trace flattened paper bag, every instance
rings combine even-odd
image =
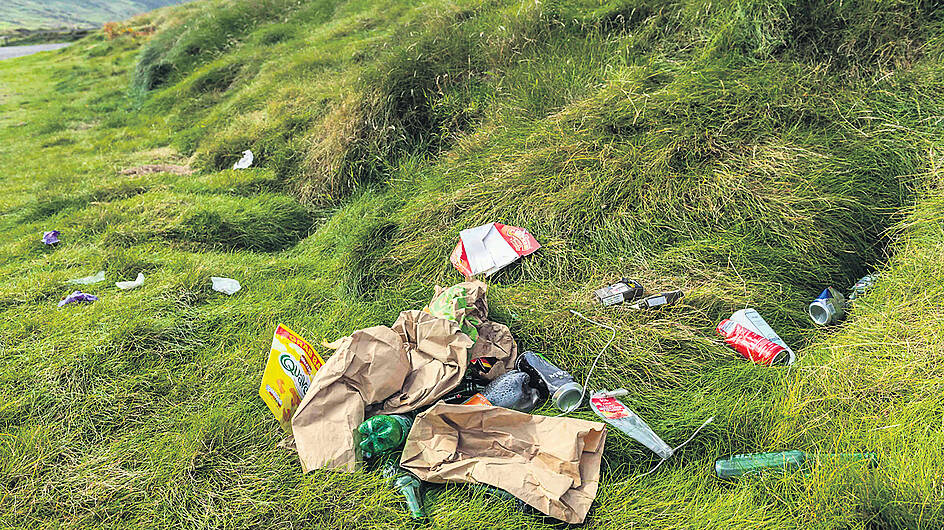
[[[435,483],[483,483],[503,489],[541,512],[569,523],[583,523],[597,493],[602,455],[606,434],[605,424],[564,417],[535,416],[503,408],[485,405],[454,405],[439,403],[416,417],[401,457],[401,466],[423,480]]]

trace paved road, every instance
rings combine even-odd
[[[69,45],[72,43],[54,43],[52,44],[46,44],[23,46],[16,46],[0,47],[0,60],[30,55],[40,52],[58,49]]]

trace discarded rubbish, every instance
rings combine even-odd
[[[128,290],[136,288],[142,285],[145,278],[143,273],[139,272],[135,280],[131,281],[123,281],[115,283],[116,287],[123,290]]]
[[[475,395],[483,391],[485,387],[477,382],[470,379],[468,372],[466,378],[461,382],[459,386],[454,389],[441,399],[448,403],[463,403]]]
[[[383,467],[382,472],[383,476],[389,480],[392,487],[398,490],[403,496],[409,512],[412,518],[416,520],[424,519],[426,515],[422,505],[421,485],[418,479],[410,473],[406,472],[392,461],[390,461]]]
[[[734,312],[729,319],[757,334],[784,348],[788,352],[789,358],[784,364],[792,364],[795,360],[796,356],[792,349],[787,345],[754,308],[747,308]]]
[[[481,394],[490,404],[523,412],[529,412],[534,409],[541,399],[540,391],[528,385],[532,378],[524,371],[512,370],[503,374],[491,382]]]
[[[482,323],[470,309],[467,298],[467,288],[461,284],[457,284],[436,294],[424,311],[440,318],[444,318],[458,322],[462,331],[475,341],[478,337],[477,327]]]
[[[475,342],[469,352],[470,363],[469,368],[470,376],[478,382],[485,384],[513,367],[517,357],[517,345],[508,327],[504,325],[487,320],[486,285],[480,281],[475,280],[457,284],[447,289],[436,286],[434,296],[424,311],[435,316],[455,321],[460,325],[460,329]]]
[[[673,291],[664,292],[644,298],[631,306],[634,309],[651,309],[674,304],[684,296],[684,292],[677,290]]]
[[[618,282],[596,290],[594,294],[598,301],[604,306],[614,305],[635,300],[643,295],[644,289],[640,283],[629,279],[623,278]]]
[[[531,383],[543,393],[551,397],[558,409],[564,412],[571,412],[580,406],[584,392],[582,386],[575,381],[572,375],[558,367],[534,352],[527,351],[518,359],[517,368],[531,376]]]
[[[69,280],[65,283],[72,284],[76,284],[85,285],[97,283],[105,280],[105,270],[99,270],[96,274],[80,278]]]
[[[726,343],[745,357],[758,364],[766,365],[781,364],[787,364],[790,359],[790,354],[785,348],[752,331],[746,327],[730,319],[724,319],[717,327],[717,332],[723,336]]]
[[[538,250],[541,246],[526,229],[495,223],[492,223],[461,231],[460,241],[453,251],[450,259],[456,269],[468,278],[478,274],[491,275],[517,260]]]
[[[254,160],[254,156],[251,150],[247,150],[243,152],[243,156],[234,164],[233,168],[234,170],[245,169],[249,168],[252,164]]]
[[[463,405],[486,405],[490,406],[492,405],[484,395],[480,393],[476,393],[476,394],[466,400],[467,401],[462,402]]]
[[[350,335],[325,346],[336,350],[311,380],[311,385],[292,418],[292,429],[300,461],[305,471],[324,468],[354,471],[359,458],[354,433],[367,416],[375,414],[400,414],[433,404],[457,386],[463,380],[468,364],[471,339],[461,332],[457,323],[420,311],[403,311],[392,327],[378,326],[356,331]]]
[[[393,414],[391,415],[379,415],[368,418],[357,428],[362,437],[359,445],[365,457],[371,457],[399,448],[404,444],[413,422],[412,418],[405,415]]]
[[[852,302],[870,290],[874,285],[877,279],[877,274],[869,274],[859,279],[850,290],[848,297],[844,297],[839,291],[832,287],[827,287],[809,306],[809,314],[814,323],[818,325],[827,325],[836,323],[843,318]]]
[[[213,290],[229,295],[233,295],[241,289],[241,285],[237,280],[221,277],[211,277],[212,286]]]
[[[870,274],[862,277],[854,284],[850,291],[848,298],[848,302],[851,303],[859,297],[863,295],[874,287],[878,277],[878,274]]]
[[[44,232],[42,239],[42,242],[47,245],[53,245],[59,243],[60,241],[58,237],[61,233],[57,230],[48,231]]]
[[[605,390],[596,392],[590,397],[590,406],[596,414],[628,436],[643,444],[664,460],[670,458],[673,454],[673,449],[667,444],[634,412],[615,398],[628,392],[623,389],[619,390],[611,392]]]
[[[98,297],[94,295],[83,293],[80,291],[74,291],[74,292],[58,303],[58,307],[62,307],[67,304],[73,303],[84,302],[93,302],[98,300]]]
[[[486,484],[506,491],[543,513],[569,523],[583,523],[598,490],[602,453],[606,437],[605,424],[566,417],[534,416],[504,408],[482,405],[454,405],[438,403],[416,417],[402,454],[400,465],[422,480],[435,483]]]
[[[789,472],[799,469],[812,459],[820,462],[827,460],[834,460],[850,462],[861,461],[873,466],[876,457],[875,453],[819,454],[809,454],[797,450],[763,453],[740,454],[716,460],[715,469],[716,475],[723,479],[734,478],[751,474],[758,474],[766,471]]]
[[[844,315],[845,299],[842,294],[832,287],[827,287],[809,306],[809,314],[814,323],[820,325],[826,325],[834,323],[840,320]]]
[[[310,387],[312,377],[324,363],[320,355],[299,335],[280,323],[273,336],[269,355],[260,386],[259,395],[279,421],[281,425],[287,432],[292,433],[291,422],[292,416],[304,396]]]

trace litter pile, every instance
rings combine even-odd
[[[493,223],[462,231],[450,261],[468,280],[445,289],[439,287],[423,310],[403,310],[392,325],[364,328],[323,346],[335,352],[326,360],[301,336],[280,323],[276,329],[258,393],[289,435],[280,445],[296,450],[304,472],[327,469],[351,472],[364,462],[381,469],[391,486],[401,492],[412,517],[424,519],[423,484],[464,483],[501,498],[515,497],[520,507],[570,523],[583,523],[597,494],[608,424],[648,448],[661,459],[650,474],[679,451],[714,419],[710,418],[679,446],[671,447],[636,413],[616,398],[630,394],[626,389],[586,391],[595,366],[616,336],[616,329],[571,311],[574,315],[613,333],[587,371],[583,383],[539,353],[520,350],[508,326],[489,320],[486,285],[473,276],[490,276],[541,247],[526,229]],[[744,308],[721,321],[716,328],[724,343],[752,362],[765,366],[792,365],[797,358],[793,351],[754,308]],[[742,454],[717,460],[714,471],[721,479],[773,470],[788,471],[804,469],[810,461],[875,462],[874,453],[808,455],[798,450],[778,453]],[[648,293],[639,281],[624,278],[594,291],[594,298],[604,307],[623,305],[633,311],[658,311],[681,302],[685,294],[679,290]],[[839,322],[854,300],[873,286],[876,278],[870,274],[855,284],[847,298],[830,286],[810,305],[809,314],[817,325]],[[212,289],[231,296],[243,288],[235,279],[211,276]],[[581,408],[589,395],[588,405],[605,423],[563,416]],[[97,295],[75,291],[59,302],[59,306],[99,300]],[[85,286],[104,282],[107,273],[103,270],[65,283]],[[547,400],[562,413],[555,416],[529,414]],[[145,276],[139,272],[135,280],[114,282],[119,290],[141,287]],[[43,233],[43,244],[60,245],[58,230]],[[249,167],[253,156],[248,150],[236,168]]]
[[[302,337],[280,324],[276,329],[259,393],[289,435],[280,445],[296,450],[305,473],[319,468],[352,472],[363,462],[380,469],[392,487],[401,492],[412,518],[424,519],[423,484],[464,483],[502,498],[515,497],[520,507],[570,523],[583,523],[596,495],[608,424],[650,449],[661,458],[650,474],[687,444],[715,418],[708,418],[687,440],[673,449],[636,413],[616,398],[630,394],[625,388],[590,392],[588,405],[605,423],[562,416],[580,408],[588,395],[586,388],[597,362],[614,338],[617,330],[571,311],[576,316],[612,331],[612,337],[589,368],[582,386],[571,374],[537,352],[520,352],[508,326],[488,320],[487,286],[473,276],[489,276],[541,247],[526,229],[493,223],[462,231],[450,261],[468,280],[445,289],[439,287],[424,310],[404,310],[392,325],[366,328],[322,346],[335,352],[325,361]],[[793,351],[754,308],[744,308],[721,321],[716,328],[724,343],[752,362],[765,366],[792,365],[797,358]],[[745,454],[719,459],[714,470],[720,479],[775,470],[790,471],[804,468],[808,462],[836,460],[874,462],[875,454],[809,455],[798,450],[779,453]],[[595,299],[604,307],[626,304],[630,310],[658,310],[678,303],[685,296],[681,290],[648,293],[639,281],[623,278],[594,292]],[[819,324],[837,321],[849,303],[830,287],[810,307],[810,316]],[[553,417],[529,414],[547,399],[563,413]],[[875,283],[871,276],[857,282],[849,299],[859,296]]]

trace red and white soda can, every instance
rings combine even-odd
[[[789,361],[789,353],[785,348],[750,330],[740,324],[729,319],[724,319],[717,327],[717,332],[723,336],[726,343],[745,357],[758,364],[766,365],[779,364]]]

